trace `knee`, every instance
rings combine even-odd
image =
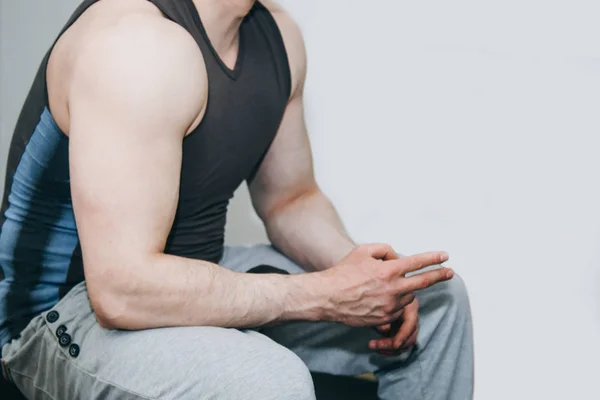
[[[281,393],[277,393],[273,398],[288,400],[316,400],[314,386],[311,374],[305,363],[295,354],[291,351],[285,348],[280,351],[277,360],[282,360],[273,369],[273,379],[279,379],[284,389]]]
[[[314,386],[311,375],[308,368],[298,356],[289,350],[282,347],[274,351],[270,356],[270,366],[260,374],[267,385],[262,385],[265,391],[273,393],[264,393],[265,398],[269,398],[287,400],[315,400]]]
[[[315,400],[314,386],[311,375],[306,365],[298,356],[288,349],[274,342],[265,345],[248,368],[252,371],[236,382],[237,386],[244,389],[244,395],[240,398],[253,399],[310,400]]]
[[[471,315],[469,298],[467,288],[465,283],[461,276],[456,273],[450,281],[445,282],[445,290],[443,291],[446,308],[447,317],[459,324],[470,323]]]
[[[172,380],[161,387],[160,393],[155,393],[151,398],[188,399],[208,398],[258,400],[280,399],[287,400],[315,400],[314,387],[311,376],[306,365],[296,354],[267,337],[253,330],[243,331],[209,327],[197,328],[168,328],[157,341],[159,344],[170,343],[172,349],[163,358],[163,365],[170,365],[173,371]],[[154,336],[162,334],[160,329]],[[152,366],[162,372],[159,366]]]

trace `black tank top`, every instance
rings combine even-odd
[[[275,136],[290,95],[291,81],[287,55],[280,32],[270,12],[257,1],[240,26],[239,52],[235,67],[232,71],[221,60],[211,44],[192,0],[149,0],[169,19],[183,27],[195,40],[204,57],[208,78],[208,104],[202,123],[184,139],[179,201],[174,222],[167,241],[165,253],[217,262],[222,257],[227,207],[234,192],[244,180],[251,180]],[[43,61],[19,118],[10,148],[0,226],[6,221],[5,213],[11,205],[9,200],[14,176],[26,147],[48,106],[46,71],[50,50]],[[82,278],[80,249],[77,244],[71,261],[69,278],[71,285]],[[99,0],[85,0],[76,10],[62,31],[61,35],[91,6]]]

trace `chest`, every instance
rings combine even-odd
[[[199,126],[184,139],[181,180],[180,197],[195,197],[200,194],[215,197],[230,196],[237,187],[257,169],[276,134],[287,103],[287,97],[274,78],[274,72],[265,67],[258,69],[249,67],[242,70],[236,80],[222,74],[209,72],[209,91],[206,112]]]

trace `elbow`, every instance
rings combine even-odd
[[[106,293],[102,293],[92,296],[90,293],[90,301],[92,309],[96,317],[97,322],[102,328],[111,330],[128,329],[127,316],[124,309],[125,308],[120,305],[124,303],[118,299],[117,296]]]
[[[113,320],[111,320],[102,315],[103,314],[96,313],[96,319],[98,323],[98,325],[104,329],[109,330],[114,330],[123,329],[120,325]]]
[[[152,261],[145,258],[128,258],[120,257],[118,262],[116,256],[108,260],[98,260],[92,259],[84,260],[86,282],[90,304],[99,325],[103,328],[113,330],[133,330],[145,328],[144,317],[145,302],[142,298],[143,291],[141,288],[142,266],[148,266]]]
[[[129,321],[126,304],[126,300],[123,295],[120,295],[116,287],[119,283],[106,281],[100,282],[92,280],[87,280],[88,293],[91,307],[96,317],[97,322],[102,328],[112,330],[125,329],[129,329]]]

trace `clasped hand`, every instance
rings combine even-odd
[[[374,326],[384,337],[370,341],[369,347],[385,355],[395,355],[410,348],[416,342],[418,331],[418,302],[415,298],[415,292],[452,278],[454,273],[451,269],[443,267],[422,272],[424,268],[442,263],[448,260],[448,255],[444,252],[428,252],[400,258],[388,244],[368,244],[358,246],[336,265],[324,272],[327,284],[331,286],[331,295],[324,311],[327,318],[351,326]]]

